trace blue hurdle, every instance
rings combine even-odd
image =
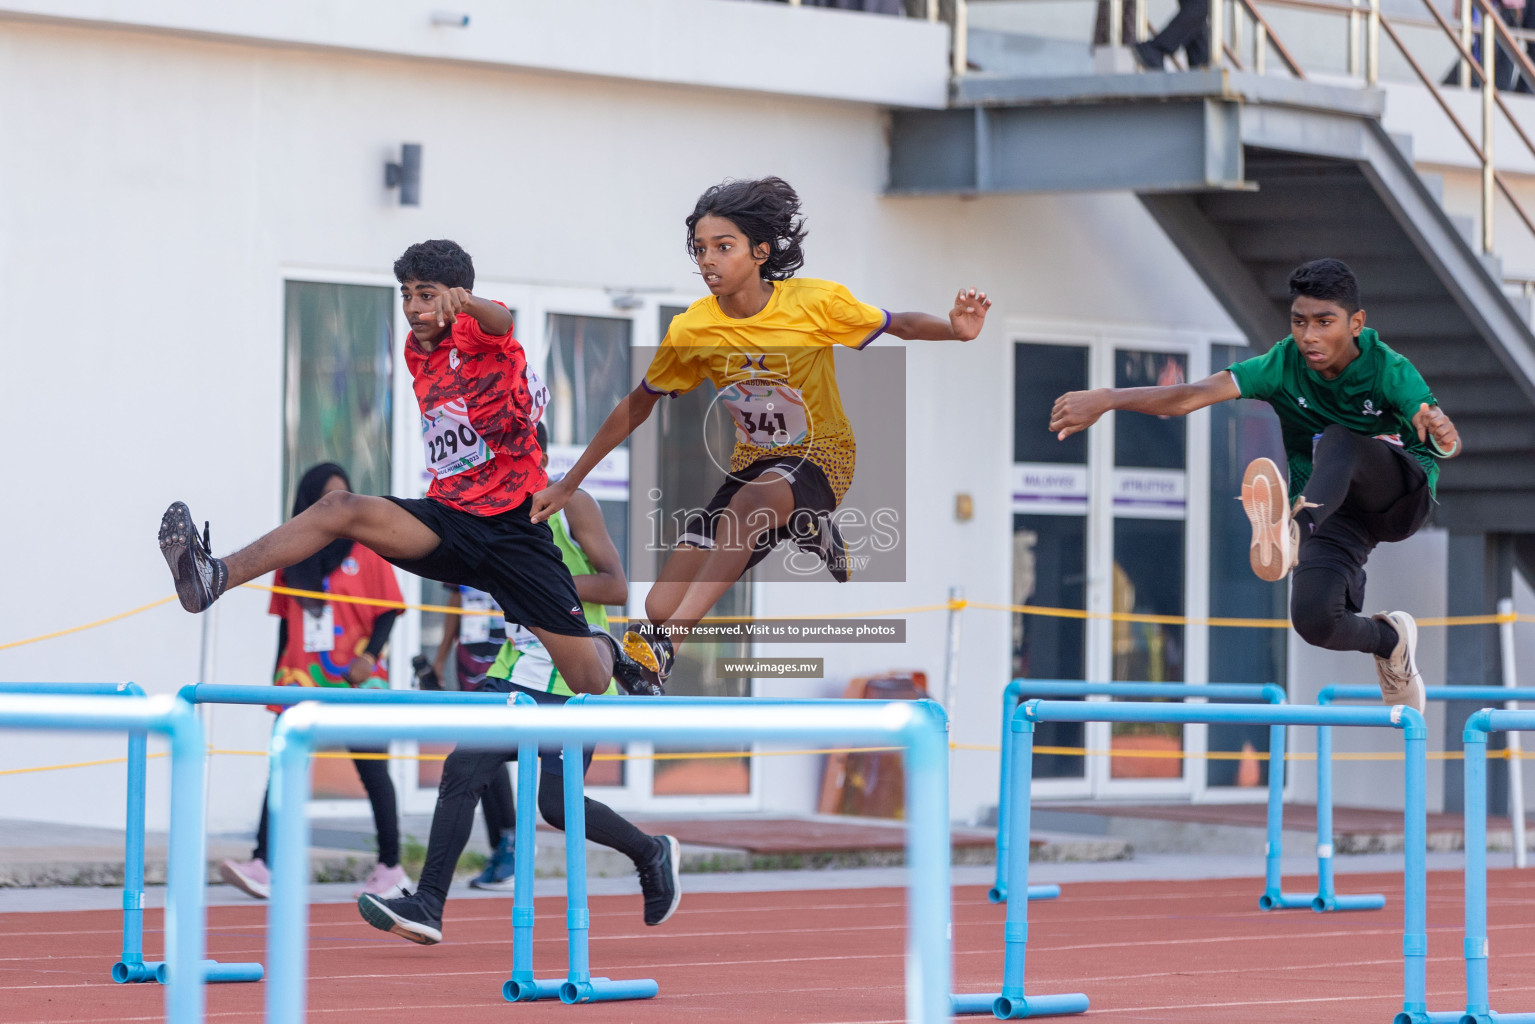
[[[1333,749],[1331,727],[1317,726],[1317,835],[1318,891],[1312,902],[1313,909],[1319,912],[1338,910],[1378,909],[1385,905],[1385,896],[1380,894],[1338,895],[1335,889],[1333,861]],[[1499,686],[1469,686],[1425,686],[1425,699],[1433,701],[1469,700],[1535,700],[1535,688],[1507,688]],[[1315,700],[1319,706],[1328,706],[1339,700],[1380,700],[1380,689],[1373,685],[1329,685],[1320,690]]]
[[[1489,732],[1535,730],[1535,711],[1509,711],[1487,708],[1472,714],[1464,729],[1464,839],[1465,853],[1464,884],[1465,926],[1463,948],[1465,964],[1466,1006],[1463,1014],[1433,1015],[1436,1021],[1441,1018],[1467,1024],[1535,1024],[1535,1012],[1509,1013],[1491,1011],[1488,974],[1486,829],[1487,809],[1487,743]],[[1494,687],[1445,687],[1432,689],[1496,691],[1499,700],[1513,692]]]
[[[1019,742],[1011,763],[1010,827],[1025,838],[1029,830],[1034,732],[1037,722],[1076,722],[1243,723],[1275,726],[1350,725],[1401,729],[1406,749],[1405,845],[1404,968],[1403,1010],[1397,1024],[1446,1024],[1451,1018],[1426,1012],[1426,811],[1425,807],[1426,729],[1421,715],[1409,707],[1346,708],[1284,705],[1264,706],[1221,704],[1158,704],[1031,700],[1021,704],[1009,723]],[[1081,993],[1028,996],[1025,990],[1025,963],[1027,944],[1027,901],[1014,898],[1007,901],[1006,944],[1002,992],[953,995],[954,1013],[991,1013],[1002,1019],[1085,1012],[1089,997]],[[1027,880],[1029,865],[1027,841],[1010,845],[1011,878]]]
[[[316,745],[408,738],[510,747],[560,741],[569,757],[579,757],[582,745],[605,741],[645,740],[688,745],[759,740],[812,742],[831,739],[906,747],[910,879],[907,1020],[934,1024],[947,1019],[950,961],[947,729],[941,715],[924,702],[847,701],[836,707],[759,706],[747,717],[725,707],[676,706],[665,700],[634,700],[620,706],[463,708],[459,707],[295,708],[280,718],[273,740],[272,828],[275,859],[268,940],[269,981],[266,996],[266,1019],[272,1024],[304,1021],[307,960],[304,858],[309,838],[304,809],[309,784],[308,761]],[[589,975],[567,978],[561,997],[600,998],[605,984]],[[567,844],[585,844],[584,835],[567,811]]]
[[[168,971],[164,961],[145,961],[143,957],[143,913],[145,902],[145,812],[147,777],[147,736],[141,732],[130,732],[127,745],[126,814],[125,827],[123,914],[123,936],[121,958],[111,966],[110,976],[117,983],[165,982]],[[145,697],[144,691],[135,683],[60,682],[56,683],[0,682],[0,694],[27,694],[47,696],[120,696]],[[212,982],[237,982],[260,981],[263,966],[256,963],[221,964],[211,960],[206,962],[205,980]]]
[[[1016,678],[1004,688],[1001,749],[1001,769],[996,840],[995,881],[987,896],[993,904],[1006,901],[1009,864],[1009,791],[1016,734],[1009,728],[1012,717],[1021,700],[1032,698],[1080,698],[1103,696],[1144,699],[1166,698],[1263,701],[1275,705],[1286,703],[1283,689],[1273,684],[1204,684],[1136,682],[1094,683],[1072,680],[1042,680]],[[1264,891],[1258,905],[1264,910],[1310,905],[1310,896],[1301,897],[1281,892],[1281,871],[1285,733],[1282,725],[1274,725],[1270,732],[1270,761]],[[1028,888],[1029,899],[1047,898],[1059,894],[1059,886]]]
[[[204,741],[202,729],[190,705],[166,696],[127,700],[110,696],[21,693],[12,690],[0,693],[0,728],[108,732],[126,732],[143,740],[150,731],[169,735],[171,747],[171,801],[167,906],[165,916],[167,967],[161,980],[166,983],[166,1013],[169,1024],[199,1024],[203,1020],[205,975],[210,965],[202,959],[205,926],[203,840]]]

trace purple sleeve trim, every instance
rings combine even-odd
[[[876,329],[857,346],[857,350],[862,350],[888,330],[891,322],[891,313],[887,310],[882,310],[884,317],[883,322],[880,327]]]
[[[658,389],[650,385],[648,381],[642,378],[641,384],[646,391],[654,395],[663,396],[674,398],[677,397],[678,392]]]

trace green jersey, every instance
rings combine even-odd
[[[1439,404],[1413,363],[1380,341],[1377,332],[1366,327],[1357,338],[1359,354],[1336,378],[1329,380],[1308,366],[1291,335],[1276,344],[1266,353],[1228,367],[1243,397],[1269,402],[1279,418],[1289,467],[1289,488],[1292,495],[1300,495],[1313,470],[1313,440],[1329,425],[1339,424],[1356,433],[1398,441],[1424,468],[1430,490],[1433,494],[1439,472],[1434,453],[1424,441],[1420,441],[1410,420],[1422,403]]]
[[[507,622],[507,638],[487,675],[508,680],[529,688],[570,697],[574,693],[554,666],[546,649],[536,636],[520,625]],[[584,551],[567,530],[564,514],[562,510],[547,519],[564,562],[573,576],[590,575],[595,570]],[[606,630],[609,624],[606,609],[601,603],[581,602],[588,624]],[[607,694],[619,693],[616,684],[610,682]]]

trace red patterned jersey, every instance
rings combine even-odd
[[[502,336],[487,335],[472,316],[459,314],[450,332],[428,353],[411,333],[405,343],[405,357],[421,412],[429,486],[426,496],[471,514],[489,516],[512,510],[547,484],[535,433],[537,413],[529,387],[525,352],[510,332]]]

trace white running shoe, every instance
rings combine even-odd
[[[1253,529],[1249,555],[1251,568],[1260,579],[1271,582],[1282,580],[1298,560],[1299,528],[1293,520],[1285,482],[1274,462],[1267,458],[1259,458],[1252,461],[1245,471],[1239,499]]]
[[[1417,626],[1413,617],[1404,611],[1374,613],[1371,618],[1389,623],[1396,631],[1398,640],[1389,658],[1374,657],[1383,702],[1388,705],[1404,705],[1412,707],[1421,714],[1425,712],[1426,704],[1424,684],[1416,663]]]
[[[362,889],[353,894],[355,899],[365,894],[371,894],[387,900],[407,895],[412,891],[413,883],[400,866],[389,867],[379,862],[374,867],[367,878]]]
[[[269,870],[262,859],[254,857],[251,861],[240,862],[228,860],[219,863],[219,873],[225,882],[238,888],[254,898],[267,899],[270,893],[270,875]]]

